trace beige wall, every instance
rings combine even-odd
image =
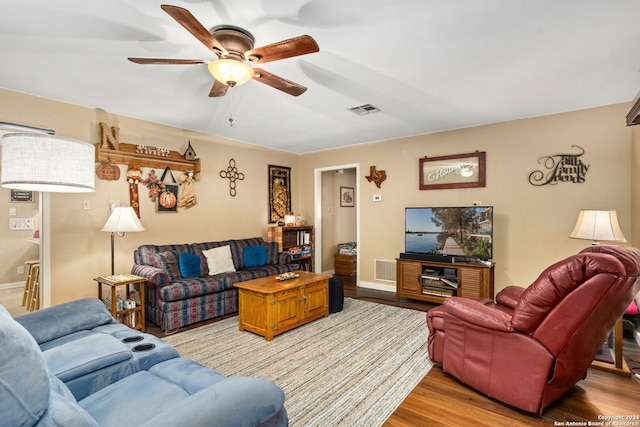
[[[99,139],[98,122],[120,127],[121,141],[136,144],[154,145],[183,152],[189,139],[202,162],[202,180],[195,185],[199,203],[196,207],[173,214],[158,214],[148,199],[146,187],[140,186],[142,221],[147,231],[116,238],[116,271],[128,271],[132,263],[132,250],[140,244],[189,242],[266,235],[267,213],[267,164],[292,167],[293,210],[313,224],[314,200],[314,169],[347,164],[360,164],[361,176],[356,177],[360,190],[356,202],[360,207],[360,281],[375,284],[373,266],[375,259],[394,260],[403,249],[404,207],[410,206],[466,205],[478,201],[495,207],[494,254],[497,290],[511,283],[527,285],[549,264],[586,246],[588,242],[568,238],[580,208],[612,208],[617,210],[623,232],[631,237],[631,201],[632,129],[624,126],[624,118],[630,107],[628,103],[548,116],[377,143],[299,156],[111,114],[104,111],[70,105],[0,89],[0,120],[54,129],[60,135],[96,143]],[[96,181],[96,192],[86,194],[51,194],[52,304],[96,294],[96,285],[91,278],[110,272],[109,235],[99,231],[109,215],[108,199],[128,200],[127,185],[122,177],[118,182]],[[487,184],[485,188],[422,191],[418,190],[418,158],[472,152],[477,150],[487,151]],[[585,183],[535,187],[527,182],[528,173],[539,168],[537,160],[540,156],[574,152],[574,144],[587,150],[582,160],[590,166]],[[229,197],[228,181],[219,177],[220,170],[225,170],[231,157],[246,178],[238,183],[237,197]],[[387,173],[387,179],[379,189],[363,177],[373,165]],[[90,200],[91,210],[82,210],[82,200]],[[372,202],[373,194],[382,194],[383,202]]]
[[[157,146],[183,152],[189,140],[202,162],[201,181],[195,184],[199,204],[190,209],[180,209],[178,213],[156,213],[154,206],[149,199],[146,187],[140,186],[141,206],[141,221],[146,228],[145,232],[127,234],[123,237],[116,237],[115,245],[116,253],[115,263],[117,272],[129,271],[132,264],[132,252],[138,246],[146,243],[159,244],[219,240],[230,238],[261,236],[265,238],[268,219],[268,194],[267,177],[269,164],[292,167],[292,208],[298,212],[296,191],[298,156],[282,152],[235,142],[90,109],[34,97],[0,89],[0,121],[11,122],[54,129],[58,135],[95,143],[99,142],[99,122],[105,122],[112,126],[120,126],[120,142]],[[128,185],[124,179],[126,170],[122,167],[120,181],[104,181],[96,179],[95,192],[82,194],[51,193],[51,303],[55,304],[82,297],[97,295],[97,286],[92,278],[110,273],[110,234],[99,231],[109,216],[108,199],[118,199],[125,204],[129,202]],[[229,181],[220,177],[219,172],[226,169],[232,157],[245,178],[237,183],[237,196],[229,196]],[[82,200],[90,200],[91,210],[82,210]],[[4,198],[1,206],[7,207],[8,198]],[[145,176],[150,169],[143,169]]]
[[[631,130],[623,123],[630,104],[617,105],[420,136],[304,155],[300,164],[300,203],[305,206],[312,203],[314,168],[325,168],[338,160],[340,164],[359,163],[363,172],[373,166],[386,171],[387,179],[379,190],[362,176],[358,177],[360,188],[359,201],[361,211],[360,224],[360,280],[366,284],[387,285],[374,281],[374,259],[394,260],[404,248],[404,208],[408,206],[457,206],[479,202],[494,206],[494,260],[496,264],[496,291],[510,284],[528,285],[548,265],[587,246],[588,242],[568,238],[580,208],[612,208],[617,210],[623,232],[631,237]],[[418,162],[421,157],[473,152],[477,150],[487,152],[487,182],[484,188],[421,191],[418,187]],[[539,167],[537,160],[540,156],[577,152],[571,145],[578,145],[586,151],[582,159],[590,167],[584,184],[567,183],[535,187],[528,183],[528,174]],[[383,202],[372,202],[373,194],[382,194]]]

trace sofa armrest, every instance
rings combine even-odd
[[[237,425],[256,426],[288,426],[288,420],[284,404],[284,392],[272,382],[258,378],[242,377],[231,377],[224,380],[193,394],[170,409],[159,413],[142,425],[148,427],[187,425],[191,427],[224,427]]]
[[[288,252],[281,252],[280,254],[279,252],[278,264],[283,265],[287,265],[291,264],[293,258],[292,257]]]
[[[445,324],[445,332],[446,330],[446,316],[451,315],[463,321],[480,327],[503,332],[514,332],[515,330],[511,325],[511,316],[502,311],[486,305],[482,302],[477,300],[466,298],[451,297],[444,300]]]
[[[169,276],[165,270],[152,266],[144,264],[134,264],[131,270],[131,274],[146,278],[148,282],[146,286],[153,286],[157,288],[161,288],[170,284],[171,282]]]
[[[509,286],[500,291],[496,296],[496,302],[510,308],[514,310],[520,299],[522,294],[525,290],[525,288],[518,286]]]
[[[34,338],[39,345],[58,338],[83,330],[90,330],[99,326],[116,322],[101,300],[97,298],[84,298],[30,312],[16,317],[15,320],[21,324]]]

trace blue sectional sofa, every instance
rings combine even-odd
[[[186,244],[152,245],[143,245],[134,250],[134,265],[130,273],[149,279],[146,286],[146,318],[167,332],[197,322],[238,312],[238,289],[232,285],[239,282],[292,271],[291,256],[287,253],[279,253],[277,242],[266,242],[260,237],[242,239]],[[227,264],[220,253],[227,253]]]
[[[84,299],[37,311],[13,319],[4,307],[0,308],[0,426],[172,426],[288,426],[288,419],[282,390],[270,381],[246,377],[227,377],[186,358],[179,357],[175,350],[160,340],[113,322],[103,304],[98,299]],[[132,353],[141,345],[155,355],[143,361]],[[126,342],[130,336],[142,336],[135,344]],[[100,373],[96,376],[90,376],[94,369]],[[125,341],[121,347],[114,341]],[[69,374],[83,372],[78,377]],[[84,376],[82,382],[73,380]],[[55,375],[62,364],[64,369]]]

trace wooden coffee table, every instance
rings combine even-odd
[[[265,337],[266,341],[271,341],[277,335],[322,317],[327,317],[329,313],[328,300],[328,282],[332,275],[300,271],[295,271],[300,277],[282,281],[277,281],[276,276],[272,276],[246,281],[234,284],[239,290],[239,330],[253,332]]]

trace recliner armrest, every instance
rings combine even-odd
[[[18,316],[14,319],[19,323],[31,334],[39,345],[58,338],[83,330],[90,330],[99,326],[116,322],[101,300],[97,298],[84,298],[41,309]]]
[[[144,423],[143,427],[174,426],[187,424],[191,427],[223,427],[237,425],[284,426],[288,425],[286,411],[283,406],[285,397],[284,392],[272,382],[258,378],[242,377],[230,377],[222,381],[201,390],[181,401],[175,408],[161,412]]]
[[[511,325],[511,316],[502,311],[486,305],[481,301],[465,298],[451,297],[444,300],[445,324],[446,331],[446,316],[450,315],[454,316],[463,321],[488,329],[505,332],[514,332],[514,328]]]
[[[497,303],[508,307],[514,310],[520,299],[522,294],[526,289],[522,287],[513,285],[505,288],[496,295],[496,301]]]

